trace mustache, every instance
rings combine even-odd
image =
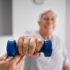
[[[46,25],[45,28],[53,28],[53,25]]]

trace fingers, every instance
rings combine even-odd
[[[21,57],[20,55],[17,55],[12,59],[11,63],[13,63],[15,64],[13,65],[17,64],[18,60],[19,61]],[[15,62],[16,63],[14,63],[14,62]]]
[[[23,55],[28,55],[28,51],[29,43],[30,38],[29,37],[25,37],[24,39],[23,46]]]
[[[40,53],[38,52],[33,55],[37,58],[40,56]]]
[[[25,56],[21,57],[23,56],[17,55],[15,57],[11,58],[9,58],[11,61],[5,63],[8,63],[8,68],[12,70],[19,70],[17,69],[21,68],[21,66],[25,58]]]
[[[24,55],[24,56],[28,55],[32,55],[37,52],[39,52],[43,45],[43,40],[37,36],[34,35],[30,36],[20,37],[18,41],[18,50],[20,55]]]
[[[18,67],[20,64],[21,66],[26,56],[22,56],[18,62],[17,63]]]
[[[43,40],[42,40],[39,38],[37,38],[36,49],[37,52],[40,51],[40,50],[43,46]]]
[[[0,61],[5,60],[8,58],[7,53],[4,54],[4,55],[0,57]]]
[[[20,66],[19,65],[17,70],[21,70],[22,66],[22,63]]]
[[[20,37],[18,41],[18,50],[20,55],[23,55],[23,43],[24,37]]]
[[[13,58],[9,63],[9,69],[13,69],[11,70],[15,69],[14,70],[18,67],[16,66],[21,57],[20,55],[17,55],[14,57]]]
[[[29,45],[29,55],[33,55],[34,51],[35,53],[36,43],[36,38],[35,37],[31,37]]]

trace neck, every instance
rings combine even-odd
[[[52,39],[52,35],[50,34],[46,34],[42,31],[41,30],[39,31],[43,38],[46,39]]]

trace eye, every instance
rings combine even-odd
[[[43,17],[45,18],[43,19],[48,21],[50,19],[46,17]]]
[[[53,21],[56,19],[54,18],[50,19]]]

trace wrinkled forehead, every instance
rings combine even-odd
[[[50,10],[46,11],[45,11],[40,14],[39,21],[40,21],[42,17],[45,18],[46,17],[47,18],[52,17],[50,18],[55,18],[56,20],[56,13],[54,11]]]
[[[48,11],[47,11],[43,13],[42,13],[40,17],[51,17],[56,18],[56,14],[51,10],[50,10]]]

